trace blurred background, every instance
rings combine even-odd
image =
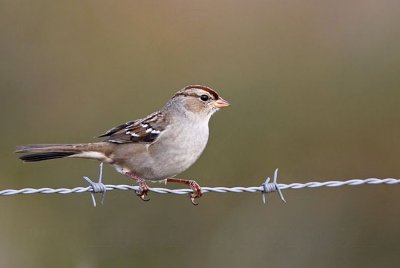
[[[209,146],[197,163],[180,177],[196,179],[202,186],[258,186],[279,166],[281,183],[336,180],[376,177],[400,177],[400,106],[400,29],[399,2],[387,0],[291,1],[280,0],[260,1],[16,1],[0,0],[0,119],[1,126],[0,153],[0,189],[32,187],[64,187],[87,186],[81,176],[97,177],[98,165],[95,161],[70,159],[30,164],[22,164],[13,153],[15,146],[30,143],[67,143],[96,141],[95,136],[118,124],[144,116],[160,107],[179,89],[189,84],[203,84],[214,88],[233,105],[212,117]],[[185,196],[150,194],[151,202],[143,203],[131,192],[108,192],[104,205],[93,209],[89,193],[62,195],[37,195],[0,197],[0,267],[7,267],[273,267],[395,267],[399,265],[400,187],[395,185],[351,187],[285,190],[286,205],[282,204],[276,194],[268,195],[268,205],[262,205],[260,194],[206,194],[195,208]],[[108,166],[105,170],[105,182],[111,184],[130,184],[129,180]]]

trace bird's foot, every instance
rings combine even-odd
[[[139,190],[137,192],[136,190],[136,195],[139,196],[142,201],[149,201],[150,199],[151,198],[146,198],[149,191],[149,188],[145,181],[143,179],[140,181],[138,181],[139,186]]]
[[[141,178],[129,172],[127,172],[126,175],[137,182],[139,186],[139,190],[137,192],[136,190],[136,195],[143,201],[149,201],[150,199],[151,198],[146,198],[148,194],[149,190],[149,188],[144,179]]]
[[[189,185],[189,186],[192,190],[192,193],[189,193],[189,196],[192,204],[197,206],[198,204],[195,200],[196,198],[200,198],[203,195],[202,190],[200,186],[196,181],[192,180],[188,180],[173,178],[169,178],[165,181],[170,182],[181,183]]]
[[[202,190],[200,186],[197,182],[193,180],[189,180],[189,185],[193,192],[189,194],[189,196],[193,205],[197,205],[199,204],[195,202],[196,197],[197,198],[199,198],[203,195]]]

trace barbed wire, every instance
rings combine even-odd
[[[278,192],[280,199],[286,203],[281,190],[290,189],[300,189],[307,188],[330,187],[352,186],[367,185],[374,185],[385,184],[389,185],[400,184],[400,179],[390,178],[381,179],[377,178],[359,179],[354,179],[343,181],[310,182],[285,184],[277,183],[278,169],[276,169],[274,173],[273,181],[268,177],[261,186],[245,187],[202,187],[202,193],[250,193],[261,192],[263,203],[266,204],[266,193]],[[89,192],[91,194],[93,205],[96,207],[95,193],[101,193],[101,203],[103,203],[106,191],[121,190],[140,191],[139,186],[125,185],[120,185],[102,184],[102,165],[101,163],[98,183],[94,182],[87,177],[83,177],[90,185],[86,187],[64,188],[34,188],[12,189],[0,190],[0,196],[8,196],[22,194],[65,194]],[[183,195],[192,193],[192,189],[178,189],[156,188],[149,188],[150,192],[161,194],[170,194]]]

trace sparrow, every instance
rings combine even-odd
[[[206,147],[209,136],[209,121],[212,115],[220,109],[229,106],[229,102],[225,100],[214,90],[207,86],[195,85],[189,85],[180,90],[159,110],[141,119],[131,121],[113,128],[98,137],[105,139],[101,142],[74,144],[37,144],[18,146],[15,153],[25,153],[18,158],[25,162],[36,162],[46,160],[62,158],[75,158],[94,159],[112,165],[118,172],[127,176],[138,183],[139,187],[137,194],[143,201],[148,201],[147,197],[149,189],[146,181],[160,181],[181,183],[189,186],[193,190],[189,195],[192,204],[197,205],[194,199],[202,197],[202,189],[196,181],[175,178],[176,175],[181,173],[190,167],[200,156]]]

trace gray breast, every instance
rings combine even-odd
[[[189,127],[186,125],[185,127],[178,125],[171,125],[159,138],[157,142],[149,146],[149,152],[152,159],[152,163],[151,167],[153,180],[159,180],[179,174],[187,169],[198,159],[205,148],[208,140],[209,133],[208,126],[208,121],[207,124],[193,124]]]

